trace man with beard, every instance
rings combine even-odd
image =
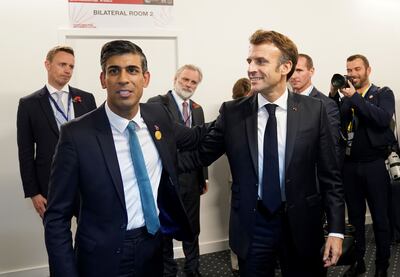
[[[204,115],[202,107],[191,99],[190,100],[202,78],[202,71],[196,66],[188,64],[178,69],[174,78],[174,89],[169,91],[167,94],[157,96],[152,98],[147,102],[156,102],[163,103],[170,112],[175,121],[189,127],[204,124]],[[183,270],[187,276],[201,276],[199,269],[199,246],[198,237],[200,230],[200,195],[207,191],[207,168],[202,168],[186,173],[179,174],[179,189],[183,203],[189,218],[193,232],[195,233],[195,239],[192,241],[182,241],[182,245],[185,256],[185,264]],[[177,264],[174,259],[173,242],[171,237],[166,236],[164,239],[164,276],[176,276],[177,272]]]
[[[390,231],[388,215],[388,195],[390,180],[388,173],[385,167],[385,161],[388,147],[394,143],[395,139],[390,127],[390,123],[395,109],[395,103],[393,91],[387,87],[380,88],[370,83],[369,77],[371,70],[368,60],[364,55],[351,55],[347,60],[347,75],[349,76],[348,87],[339,90],[343,95],[341,100],[337,92],[331,92],[331,96],[340,102],[340,109],[342,121],[342,127],[346,140],[346,153],[343,170],[343,180],[350,224],[354,225],[356,229],[356,248],[357,262],[348,269],[344,276],[356,276],[366,271],[364,260],[365,250],[365,228],[366,198],[371,213],[376,244],[376,267],[375,276],[387,276],[387,270],[389,266],[390,250]]]

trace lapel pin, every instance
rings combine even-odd
[[[297,111],[297,107],[292,107],[292,110],[296,112]]]
[[[154,125],[155,130],[158,131],[159,131],[159,126],[158,125]]]
[[[370,94],[369,99],[372,99],[373,97],[373,95],[371,95]]]
[[[162,133],[158,130],[156,130],[154,135],[155,135],[156,140],[161,140],[162,136]]]

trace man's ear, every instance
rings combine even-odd
[[[105,73],[103,72],[102,72],[100,74],[100,81],[103,89],[106,89],[107,85],[106,87],[105,77]]]
[[[286,61],[285,63],[281,64],[280,69],[281,74],[284,75],[288,75],[291,70],[293,66],[293,65],[292,61]]]
[[[143,73],[144,80],[144,84],[143,87],[146,88],[148,87],[150,80],[150,73],[151,72],[147,71]]]

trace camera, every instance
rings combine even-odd
[[[388,157],[388,158],[386,161],[386,166],[388,171],[391,178],[391,180],[396,181],[400,180],[400,160],[399,155],[395,152],[393,151]]]
[[[348,88],[349,86],[348,81],[352,82],[353,78],[352,77],[347,75],[342,75],[337,73],[333,75],[331,81],[332,86],[336,89]]]

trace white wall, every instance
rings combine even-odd
[[[246,60],[248,45],[248,36],[258,28],[272,29],[286,34],[294,40],[300,51],[310,54],[314,60],[317,71],[313,81],[320,90],[327,91],[332,74],[337,72],[344,73],[346,56],[356,53],[363,53],[369,58],[372,68],[371,78],[376,84],[389,86],[396,92],[400,92],[400,81],[397,75],[400,44],[400,2],[395,0],[277,1],[253,0],[243,1],[175,0],[176,28],[179,34],[178,64],[193,63],[203,68],[205,77],[194,98],[203,105],[207,120],[214,119],[222,101],[230,99],[232,86],[235,80],[246,75]],[[43,64],[45,55],[49,48],[59,43],[60,28],[68,28],[68,0],[1,1],[0,33],[1,37],[0,50],[1,71],[0,94],[0,151],[1,155],[0,178],[0,274],[30,268],[45,266],[47,262],[43,239],[43,228],[29,200],[24,200],[18,167],[15,121],[18,99],[23,96],[36,90],[44,85],[46,74]],[[202,231],[200,238],[201,250],[207,252],[224,246],[227,238],[229,186],[226,159],[222,158],[210,168],[210,190],[202,199],[201,221]],[[99,105],[104,99],[104,92],[96,89],[95,94]],[[87,88],[84,80],[73,78],[83,89]],[[156,62],[150,65],[150,70],[161,72]],[[84,63],[85,55],[80,54],[76,64]],[[165,90],[171,87],[171,82],[165,81]],[[100,66],[92,68],[94,72],[99,72]],[[161,92],[146,91],[148,95]],[[28,274],[17,276],[33,276],[33,271]],[[165,80],[172,80],[172,76],[166,76]]]

